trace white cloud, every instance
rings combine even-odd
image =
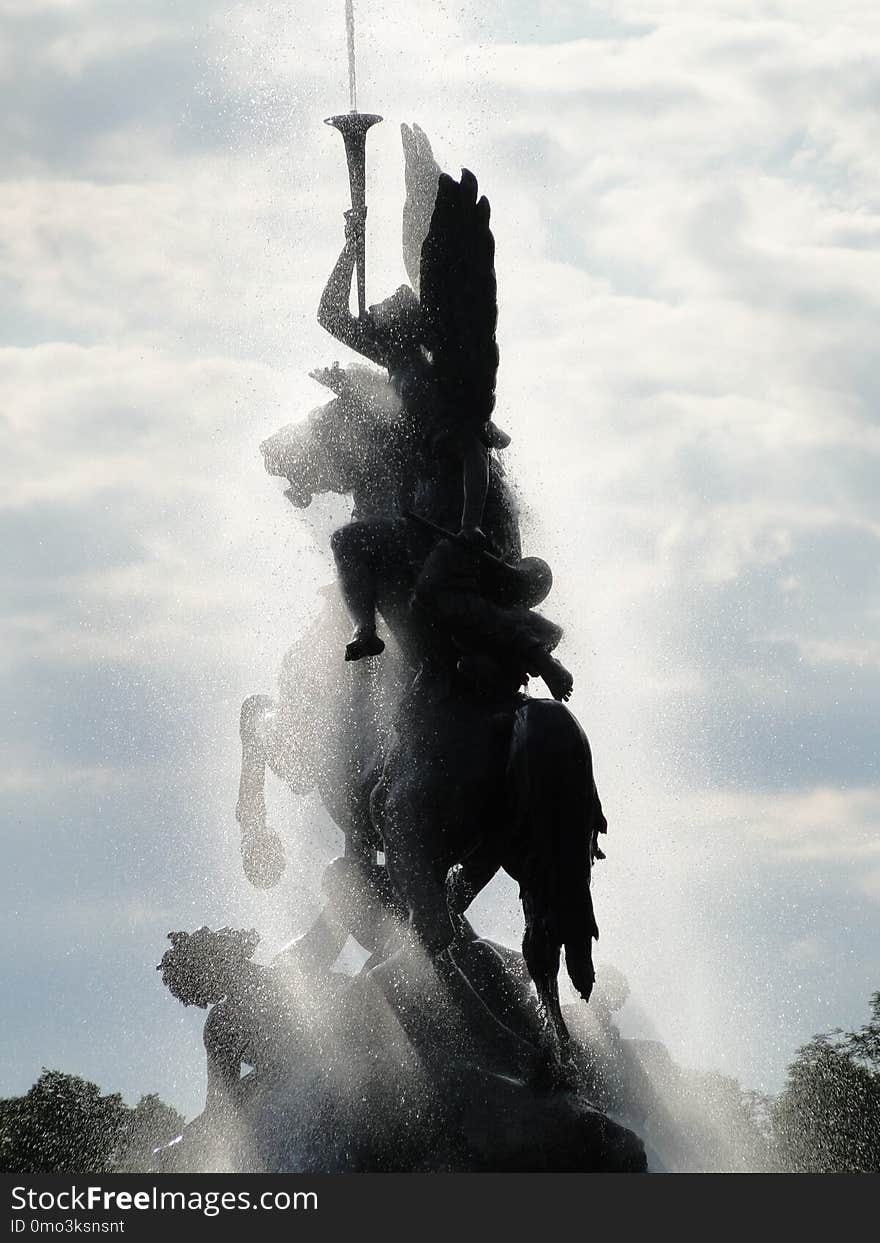
[[[683,877],[692,859],[668,840],[670,825],[699,860],[701,832],[730,867],[751,856],[798,879],[820,865],[868,900],[876,896],[877,782],[867,756],[869,723],[880,708],[876,649],[879,425],[875,355],[880,302],[880,173],[876,159],[878,18],[874,4],[625,2],[596,6],[554,3],[538,23],[512,3],[485,10],[388,0],[376,14],[359,5],[361,104],[387,113],[369,141],[369,289],[376,296],[399,283],[402,182],[397,122],[418,118],[448,167],[473,166],[493,204],[501,301],[499,420],[516,437],[511,457],[530,512],[530,550],[549,556],[559,584],[548,605],[569,627],[565,651],[579,675],[576,708],[588,724],[621,845],[606,882],[636,910],[644,892],[661,911],[668,858]],[[347,190],[341,145],[320,119],[346,103],[342,13],[281,5],[115,4],[5,1],[27,54],[2,58],[9,154],[0,219],[0,267],[7,348],[0,352],[0,511],[21,542],[3,621],[8,676],[56,667],[196,670],[209,687],[271,686],[277,662],[326,567],[260,465],[258,441],[321,399],[306,370],[342,354],[314,324],[316,298],[339,245]],[[186,729],[235,735],[233,691],[227,721],[206,720],[194,699]],[[8,779],[24,791],[41,768],[20,764]],[[710,942],[714,930],[675,910],[682,927]],[[791,1046],[776,1031],[777,1052],[754,1054],[776,1064]],[[27,84],[26,66],[39,68],[39,99]],[[630,936],[622,913],[611,938]]]
[[[820,861],[843,873],[855,866],[860,872],[880,858],[880,787],[840,789],[822,785],[794,792],[726,790],[718,789],[702,795],[692,794],[687,798],[687,817],[712,844],[712,851],[720,848],[726,858],[737,854],[757,855],[767,861]]]

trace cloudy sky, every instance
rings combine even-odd
[[[634,988],[628,1030],[662,1037],[680,1060],[774,1090],[796,1045],[820,1028],[859,1023],[880,980],[880,777],[877,766],[880,666],[877,335],[880,328],[880,21],[875,0],[610,0],[606,3],[358,0],[360,105],[387,118],[370,136],[369,296],[375,301],[400,283],[401,120],[421,122],[445,168],[473,167],[493,205],[501,305],[499,422],[516,437],[511,457],[528,514],[526,543],[556,568],[552,613],[568,626],[564,652],[578,677],[574,708],[590,734],[610,826],[608,858],[596,880],[600,960],[622,967]],[[341,510],[324,502],[304,521],[262,470],[258,442],[322,400],[307,370],[343,355],[315,324],[316,300],[339,245],[347,187],[340,142],[320,120],[347,105],[342,0],[325,15],[301,0],[0,0],[3,167],[0,200],[0,508],[0,604],[3,750],[0,785],[4,830],[2,1094],[25,1090],[43,1064],[82,1073],[131,1098],[152,1089],[192,1112],[203,1088],[198,1020],[162,991],[154,968],[170,928],[241,922],[261,928],[267,953],[310,921],[320,864],[338,845],[318,805],[271,790],[272,821],[286,834],[291,864],[284,886],[266,895],[250,891],[239,870],[235,818],[238,705],[247,693],[272,690],[280,659],[329,576],[325,537]],[[519,919],[514,891],[504,884],[480,902],[481,926],[514,941]]]

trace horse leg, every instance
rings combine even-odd
[[[470,905],[500,870],[501,865],[497,843],[487,839],[462,861],[451,869],[447,878],[447,897],[450,910],[454,916],[462,916]]]
[[[246,700],[242,707],[240,725],[242,748],[242,765],[236,815],[241,831],[242,866],[249,881],[257,888],[268,888],[277,884],[285,866],[284,852],[281,839],[267,828],[265,800],[265,775],[267,764],[272,762],[268,749],[266,730],[274,715],[274,702],[266,696],[255,695]]]
[[[385,838],[386,865],[393,884],[404,900],[409,916],[409,926],[415,936],[433,959],[449,947],[455,938],[455,927],[448,907],[445,886],[446,868],[431,867],[417,849],[410,849],[406,842]]]
[[[240,718],[240,734],[242,750],[242,759],[239,792],[236,810],[236,818],[243,833],[266,832],[265,779],[267,761],[264,731],[267,715],[274,707],[274,701],[266,695],[253,695],[243,702]]]
[[[369,803],[370,820],[381,840],[387,873],[407,912],[409,928],[432,958],[446,950],[455,938],[455,928],[447,902],[445,882],[452,859],[443,844],[443,833],[437,822],[442,818],[442,808],[438,806],[438,794],[443,789],[429,763],[423,765],[402,752],[393,750],[385,759],[381,774],[371,793]]]
[[[483,842],[464,860],[451,868],[446,878],[446,893],[447,905],[458,935],[469,938],[477,936],[464,913],[478,895],[500,870],[499,851],[495,842],[487,840]]]

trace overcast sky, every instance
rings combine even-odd
[[[515,436],[510,458],[528,513],[526,545],[555,565],[551,614],[568,625],[563,653],[578,677],[573,707],[590,734],[609,822],[608,859],[596,876],[600,961],[621,966],[634,988],[627,1029],[663,1038],[679,1060],[775,1089],[797,1044],[821,1028],[859,1023],[880,980],[880,780],[877,769],[880,670],[878,344],[880,308],[880,19],[875,0],[621,0],[605,3],[358,0],[360,105],[387,118],[369,137],[369,298],[376,301],[400,283],[401,120],[421,122],[445,168],[472,167],[493,204],[501,311],[498,422]],[[199,1020],[162,990],[154,968],[170,928],[237,922],[261,929],[267,954],[311,919],[321,863],[339,844],[318,805],[272,790],[272,820],[286,835],[291,865],[282,888],[258,895],[242,878],[236,849],[237,709],[246,693],[272,690],[281,657],[329,577],[325,538],[342,510],[323,503],[304,521],[262,470],[259,441],[323,399],[307,370],[344,356],[314,322],[317,299],[340,242],[347,187],[340,139],[320,121],[347,106],[342,5],[279,0],[1,0],[0,455],[4,871],[2,1093],[24,1091],[44,1064],[83,1074],[132,1098],[151,1090],[192,1112],[203,1089]],[[479,904],[483,928],[515,941],[520,918],[514,889],[504,884]]]

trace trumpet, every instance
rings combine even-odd
[[[339,130],[343,139],[349,175],[352,209],[365,213],[366,207],[365,182],[366,156],[366,136],[371,127],[382,120],[380,115],[361,113],[353,110],[347,113],[326,118],[325,123]],[[358,317],[363,318],[365,311],[365,234],[360,234],[356,264]]]

